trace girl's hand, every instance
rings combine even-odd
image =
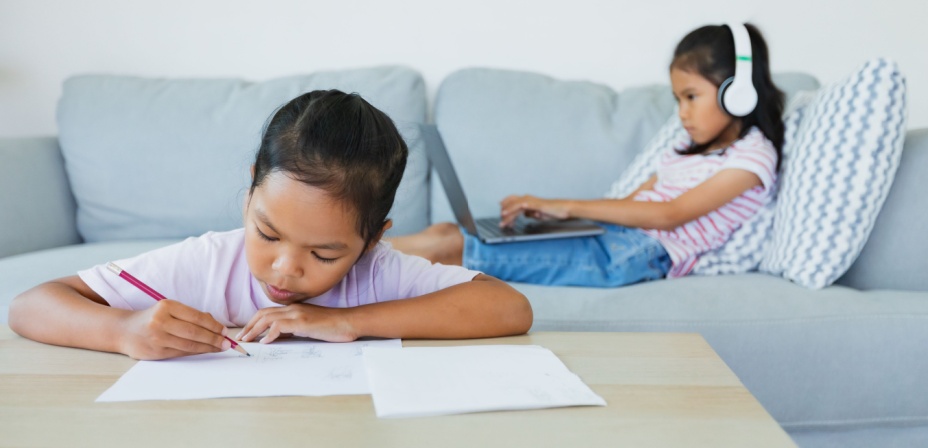
[[[161,300],[148,309],[133,312],[125,323],[126,327],[122,332],[121,351],[134,359],[147,360],[164,359],[203,353],[218,352],[230,349],[232,344],[224,338],[227,331],[224,325],[217,321],[208,313],[201,312],[174,300]]]
[[[510,227],[519,216],[523,214],[528,217],[541,220],[566,219],[570,217],[566,201],[549,199],[544,199],[529,195],[512,195],[503,199],[500,204],[501,210],[501,220],[500,225],[503,227]]]
[[[238,335],[235,339],[249,343],[267,330],[267,334],[258,342],[263,343],[269,343],[283,336],[290,335],[310,338],[332,342],[348,342],[356,340],[358,336],[347,318],[348,310],[344,309],[322,307],[308,304],[299,303],[280,307],[266,308],[259,310]]]

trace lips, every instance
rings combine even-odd
[[[275,300],[281,301],[285,301],[295,296],[296,293],[283,289],[278,288],[273,286],[269,284],[266,284],[267,291],[271,298]]]

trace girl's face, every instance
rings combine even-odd
[[[365,248],[364,241],[356,230],[356,218],[354,210],[331,198],[327,192],[294,179],[281,172],[271,172],[246,200],[244,218],[246,258],[252,273],[272,301],[284,305],[300,302],[320,295],[333,287],[345,277]]]
[[[725,148],[737,139],[740,129],[741,122],[722,110],[717,101],[718,88],[711,82],[697,73],[676,68],[672,68],[670,74],[673,93],[679,105],[679,116],[686,131],[697,145],[708,145],[708,150]]]

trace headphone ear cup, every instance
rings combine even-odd
[[[751,83],[746,83],[738,78],[730,77],[721,84],[718,92],[718,101],[719,105],[725,113],[735,117],[744,117],[753,112],[758,102],[758,98],[756,90]]]
[[[734,77],[729,77],[719,86],[717,98],[718,104],[721,109],[726,113],[730,114],[729,110],[725,103],[725,93],[734,80]]]

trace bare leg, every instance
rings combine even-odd
[[[420,256],[429,260],[434,263],[439,263],[449,265],[461,265],[464,239],[458,226],[452,223],[435,224],[416,234],[383,239],[391,243],[395,249],[407,254]]]

